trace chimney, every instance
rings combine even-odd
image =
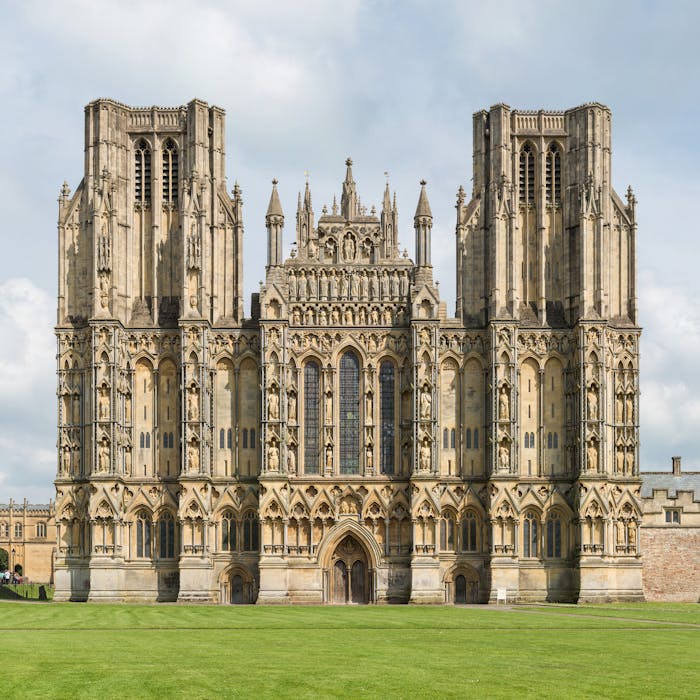
[[[681,474],[681,456],[672,456],[672,473],[677,476]]]

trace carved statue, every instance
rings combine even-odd
[[[350,293],[353,300],[357,300],[359,297],[359,281],[357,273],[352,273],[350,279],[350,288],[351,292]]]
[[[333,407],[332,392],[328,391],[325,396],[325,420],[327,423],[331,423],[333,419]]]
[[[187,405],[187,413],[189,421],[195,421],[199,419],[199,406],[198,393],[196,388],[192,387],[188,392]]]
[[[268,469],[271,471],[278,471],[279,467],[279,449],[274,441],[270,445],[268,449]]]
[[[63,474],[70,474],[71,458],[70,448],[67,446],[65,446],[62,452],[61,470]]]
[[[297,300],[297,281],[296,276],[294,272],[290,272],[289,279],[289,300]]]
[[[628,546],[636,549],[637,537],[637,524],[636,520],[632,519],[627,523]]]
[[[327,469],[331,469],[333,465],[333,451],[330,443],[326,445],[325,454],[325,464]]]
[[[598,400],[597,391],[595,386],[591,386],[587,394],[587,406],[588,418],[591,420],[596,420],[598,417]]]
[[[293,394],[288,394],[288,418],[290,422],[296,422],[297,410],[297,405],[296,396]]]
[[[625,457],[625,475],[632,475],[634,472],[634,454],[633,450],[628,450]]]
[[[277,420],[279,417],[279,396],[276,389],[273,389],[270,393],[268,400],[268,418],[271,420]]]
[[[287,455],[287,470],[289,474],[296,474],[296,454],[294,449],[292,446],[288,446]]]
[[[366,272],[362,270],[360,281],[361,297],[363,300],[367,300],[368,296],[369,281]]]
[[[420,469],[424,471],[430,470],[431,462],[431,448],[426,437],[420,449]]]
[[[634,398],[632,393],[626,395],[626,422],[630,424],[634,422]]]
[[[616,423],[623,423],[623,409],[624,403],[622,394],[617,394],[615,402],[615,419]]]
[[[343,256],[346,261],[353,261],[355,258],[355,244],[354,240],[350,234],[344,239],[343,246]]]
[[[343,299],[347,299],[348,289],[348,282],[347,278],[345,274],[341,274],[339,281],[339,298]]]
[[[318,247],[314,239],[309,239],[308,244],[308,257],[311,259],[315,259],[317,254]]]
[[[598,467],[598,449],[595,440],[589,440],[587,448],[587,465],[589,471],[597,471]]]
[[[331,321],[332,325],[338,325],[340,320],[339,311],[335,306],[332,310],[331,315]]]
[[[199,471],[199,451],[197,443],[193,441],[188,444],[188,462],[190,471]]]
[[[328,286],[329,288],[328,278],[324,270],[323,272],[322,270],[319,282],[320,296],[321,300],[326,300],[328,295]]]
[[[109,418],[109,389],[105,387],[100,389],[98,401],[98,411],[100,420],[105,420]]]
[[[420,418],[426,420],[431,418],[432,399],[429,387],[425,384],[421,392],[420,403]]]
[[[618,520],[616,524],[616,544],[619,546],[625,546],[625,524],[622,520]]]
[[[502,469],[507,469],[509,466],[509,450],[508,445],[506,440],[503,440],[499,447],[499,467]]]
[[[366,395],[366,400],[365,413],[366,423],[371,424],[373,417],[373,395],[369,390]]]
[[[370,473],[373,468],[373,450],[371,445],[368,445],[366,449],[366,468]]]
[[[616,472],[619,474],[624,474],[625,454],[624,448],[618,447],[616,451]]]
[[[109,471],[109,447],[107,439],[104,437],[100,443],[98,458],[98,471],[103,473]]]
[[[509,420],[510,416],[510,402],[507,388],[503,386],[499,395],[499,420]]]

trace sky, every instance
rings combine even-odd
[[[57,198],[64,179],[75,190],[83,170],[84,105],[101,96],[135,106],[179,106],[196,97],[226,109],[226,166],[230,188],[237,180],[244,195],[244,272],[247,301],[264,275],[266,210],[272,178],[276,176],[286,217],[285,252],[292,244],[297,193],[308,175],[316,214],[340,192],[345,158],[351,155],[358,189],[364,205],[380,204],[386,173],[398,200],[401,245],[413,255],[413,219],[421,178],[426,178],[433,216],[433,264],[449,313],[454,314],[454,258],[455,194],[460,185],[471,192],[472,113],[503,101],[516,109],[565,109],[594,100],[609,105],[613,114],[613,185],[621,196],[631,184],[638,199],[638,287],[641,326],[641,470],[669,470],[671,455],[682,455],[684,469],[700,469],[700,323],[697,218],[690,216],[700,198],[698,122],[700,55],[700,3],[668,0],[661,2],[446,1],[196,1],[0,0],[0,132],[4,135],[0,165],[0,204],[5,216],[0,235],[0,498],[44,502],[52,497],[56,462],[55,301],[57,285]]]

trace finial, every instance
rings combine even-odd
[[[385,169],[384,174],[386,181],[387,186],[389,183],[389,173],[387,169],[386,171]]]
[[[425,186],[427,183],[428,182],[424,179],[421,179],[419,184],[422,186]]]
[[[348,157],[345,162],[346,166],[351,167],[353,163],[352,159],[349,157]]]
[[[63,198],[68,198],[70,195],[71,190],[66,180],[65,179],[61,188],[60,195]]]
[[[275,178],[273,178],[272,181],[273,186],[276,186],[278,184],[278,180]]]

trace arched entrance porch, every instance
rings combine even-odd
[[[455,567],[445,578],[447,601],[456,604],[474,604],[479,603],[479,598],[481,586],[479,573],[471,566],[465,564]]]
[[[220,603],[239,605],[253,604],[256,598],[255,579],[248,570],[240,566],[234,566],[224,571],[220,577],[219,583],[220,589]]]
[[[381,558],[381,550],[369,531],[354,519],[347,518],[330,530],[320,544],[318,552],[318,560],[323,572],[323,599],[325,603],[340,604],[364,604],[376,602],[376,570]]]

